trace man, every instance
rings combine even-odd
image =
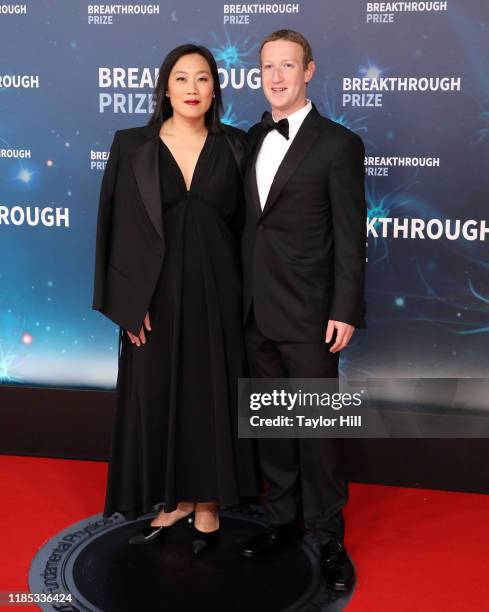
[[[260,56],[263,91],[272,108],[249,132],[250,158],[245,179],[246,221],[242,245],[244,273],[244,309],[247,351],[252,377],[337,378],[339,353],[348,343],[356,327],[364,327],[364,286],[366,210],[364,192],[364,148],[361,139],[349,130],[321,116],[306,95],[306,88],[315,71],[310,45],[302,35],[290,30],[280,30],[269,35],[261,45]],[[306,526],[315,534],[321,546],[321,563],[328,586],[336,590],[349,590],[354,580],[353,567],[344,548],[344,522],[342,510],[347,501],[347,484],[341,472],[338,439],[278,439],[258,440],[261,468],[268,488],[263,498],[268,528],[243,546],[242,555],[253,558],[274,552],[298,532],[293,525],[301,507]]]

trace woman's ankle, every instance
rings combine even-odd
[[[190,513],[194,511],[195,509],[196,504],[193,502],[179,502],[177,506],[177,510],[179,510],[185,513]]]
[[[198,512],[208,512],[217,515],[219,507],[217,503],[211,502],[198,502],[196,503],[195,504],[195,511]]]
[[[174,510],[170,512],[165,512],[164,508],[161,509],[159,513],[151,522],[151,526],[170,526],[193,512],[195,504],[192,502],[180,502]],[[175,518],[171,521],[170,517]]]
[[[206,532],[214,531],[219,528],[219,522],[218,505],[206,503],[201,504],[197,503],[195,507],[195,526],[198,530]]]

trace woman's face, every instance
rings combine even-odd
[[[208,63],[201,54],[193,53],[182,56],[175,64],[169,76],[167,94],[170,100],[174,114],[179,114],[189,119],[202,117],[212,105],[214,84]]]

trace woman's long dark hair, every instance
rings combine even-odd
[[[152,124],[156,122],[164,121],[173,115],[173,109],[171,105],[169,97],[165,95],[168,90],[168,82],[171,71],[178,60],[183,56],[196,53],[202,56],[208,63],[214,84],[214,95],[211,105],[205,115],[205,123],[209,132],[215,133],[221,131],[220,114],[222,110],[222,96],[217,66],[214,58],[212,54],[206,47],[192,44],[184,44],[173,49],[165,58],[160,68],[156,87],[154,92],[155,100],[155,108],[148,125]]]

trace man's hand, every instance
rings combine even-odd
[[[149,316],[149,312],[147,312],[144,321],[138,336],[136,336],[130,332],[126,331],[132,343],[137,345],[139,347],[141,343],[145,345],[146,339],[144,329],[145,327],[149,331],[151,331],[151,328]]]
[[[337,332],[335,343],[330,348],[330,352],[334,353],[339,351],[346,347],[352,337],[355,327],[352,325],[338,321],[330,320],[329,319],[326,332],[325,341],[327,343],[331,342],[335,328]]]

